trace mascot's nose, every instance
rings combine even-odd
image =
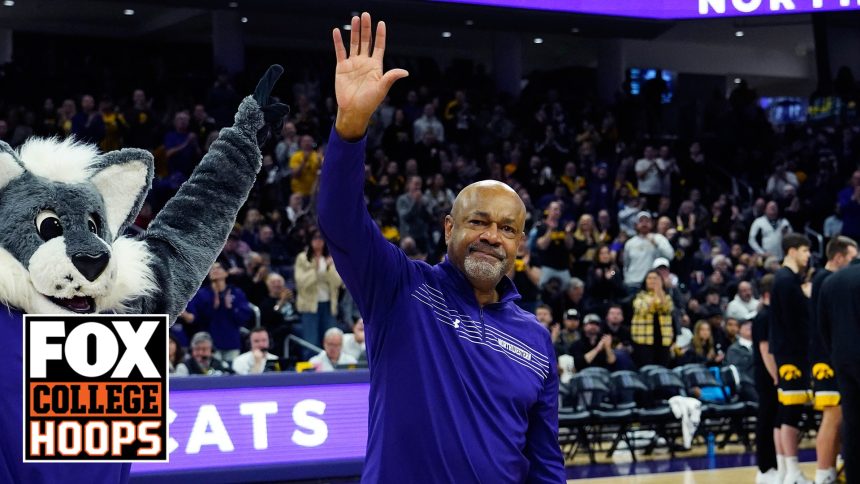
[[[105,269],[109,261],[109,256],[107,252],[103,252],[95,255],[86,253],[78,253],[72,256],[72,263],[85,278],[90,281],[94,281]]]

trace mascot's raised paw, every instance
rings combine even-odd
[[[257,84],[253,98],[258,104],[264,116],[265,124],[257,133],[257,138],[258,146],[262,146],[272,133],[276,133],[281,130],[281,125],[285,116],[289,114],[290,110],[289,106],[281,103],[270,103],[270,97],[273,87],[284,71],[282,66],[276,64],[269,67],[267,71]]]

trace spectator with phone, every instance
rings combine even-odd
[[[270,342],[268,331],[262,327],[258,327],[251,330],[249,336],[250,350],[241,354],[233,360],[232,367],[234,372],[240,375],[259,374],[269,371],[280,371],[279,357],[269,352]]]

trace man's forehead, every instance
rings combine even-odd
[[[459,197],[460,207],[464,215],[478,212],[494,216],[505,216],[513,218],[524,215],[523,203],[519,196],[513,191],[504,190],[499,187],[472,187],[462,192]]]
[[[489,218],[501,222],[507,221],[508,222],[512,222],[517,220],[517,214],[515,209],[505,209],[505,207],[495,206],[493,207],[486,207],[465,211],[464,217],[474,217]]]

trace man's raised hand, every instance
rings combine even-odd
[[[338,135],[347,140],[354,140],[363,136],[367,128],[370,117],[385,97],[395,81],[408,75],[404,69],[393,69],[383,73],[383,58],[386,41],[386,27],[384,21],[377,24],[375,40],[371,46],[372,28],[370,13],[364,12],[360,18],[356,16],[352,18],[351,23],[349,51],[348,55],[339,29],[333,29],[333,40],[337,62],[335,80],[335,87],[338,110],[335,126]]]

